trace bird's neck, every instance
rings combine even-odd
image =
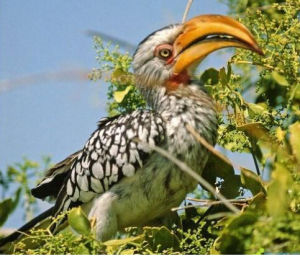
[[[217,123],[217,119],[214,102],[204,90],[198,85],[185,85],[178,88],[177,90],[169,91],[164,88],[155,88],[151,90],[141,90],[148,104],[153,110],[162,115],[168,124],[169,128],[173,127],[175,132],[180,130],[184,132],[187,123],[195,128],[199,133],[207,139],[209,143],[214,144],[216,139]]]

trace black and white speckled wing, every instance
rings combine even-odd
[[[88,202],[96,196],[108,190],[112,186],[123,178],[131,176],[144,165],[151,153],[151,149],[143,144],[137,142],[140,141],[150,145],[160,145],[164,142],[165,136],[165,131],[162,118],[157,114],[149,110],[137,110],[129,114],[110,118],[102,119],[99,123],[99,128],[93,133],[81,152],[77,155],[72,164],[70,169],[69,176],[66,180],[64,188],[61,192],[57,202],[57,211],[65,210],[74,205]]]

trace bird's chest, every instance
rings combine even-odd
[[[216,131],[217,129],[215,112],[211,109],[207,109],[201,105],[194,104],[188,101],[186,102],[181,102],[173,105],[172,112],[166,111],[162,112],[162,116],[165,121],[166,141],[166,148],[170,153],[174,155],[179,159],[191,166],[190,167],[202,170],[206,162],[208,153],[205,147],[202,146],[189,131],[187,128],[188,125],[194,128],[201,137],[211,144],[214,144],[216,139]]]
[[[188,176],[174,165],[159,155],[158,154],[154,154],[152,159],[138,172],[134,176],[124,180],[119,184],[113,187],[111,191],[117,196],[118,203],[115,205],[118,216],[119,223],[121,227],[140,225],[144,225],[155,219],[170,213],[171,208],[179,205],[185,197],[187,193],[194,189],[197,183],[197,182]]]

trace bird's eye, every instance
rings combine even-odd
[[[168,58],[172,55],[172,51],[169,49],[161,49],[159,52],[159,56],[163,58],[164,59]]]
[[[158,46],[157,46],[155,50],[155,56],[156,56],[164,60],[166,60],[170,59],[173,55],[173,46],[168,44],[163,44]]]

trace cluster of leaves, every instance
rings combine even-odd
[[[2,226],[10,215],[14,212],[17,206],[21,205],[25,211],[24,212],[24,219],[29,220],[32,218],[37,207],[37,202],[35,198],[31,195],[30,188],[34,185],[31,178],[35,177],[42,167],[43,171],[44,170],[48,169],[50,165],[50,158],[45,156],[42,160],[43,163],[42,166],[37,162],[24,158],[22,162],[17,163],[8,166],[5,172],[0,170],[0,187],[1,191],[0,214],[0,226]]]
[[[120,239],[112,240],[102,243],[96,240],[92,232],[93,222],[88,220],[84,212],[79,208],[74,208],[68,212],[68,219],[69,227],[58,234],[54,235],[50,232],[49,228],[53,222],[48,222],[33,230],[27,235],[14,244],[7,248],[8,252],[15,254],[207,254],[212,246],[215,236],[212,231],[213,226],[207,222],[201,221],[199,212],[195,209],[186,209],[184,214],[181,217],[182,226],[187,229],[178,228],[175,226],[169,229],[164,226],[158,227],[128,228],[125,235],[124,233]],[[52,221],[58,221],[66,215],[62,215]],[[76,236],[72,230],[78,234]]]
[[[112,47],[110,44],[106,45],[103,42],[100,37],[95,37],[95,40],[94,40],[97,57],[96,58],[100,65],[100,68],[93,70],[88,77],[92,80],[96,81],[101,78],[109,84],[108,89],[108,114],[111,116],[117,115],[125,112],[129,112],[135,109],[145,107],[145,102],[138,91],[134,85],[134,79],[133,75],[129,72],[131,65],[132,57],[128,53],[124,54],[120,53],[118,46]]]

